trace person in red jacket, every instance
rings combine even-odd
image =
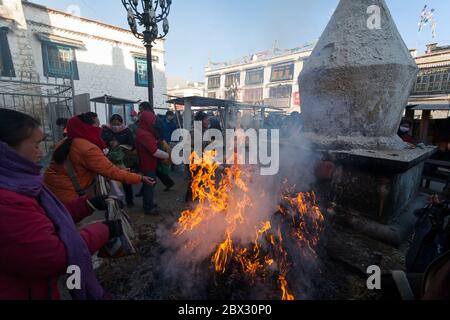
[[[106,197],[99,197],[88,200],[85,196],[65,206],[44,186],[42,168],[36,163],[43,157],[40,149],[43,133],[38,121],[27,115],[12,110],[0,109],[0,262],[0,299],[15,300],[31,299],[38,300],[59,298],[57,282],[59,276],[66,274],[69,266],[76,266],[80,272],[80,287],[70,291],[73,299],[103,299],[109,297],[97,281],[92,267],[91,256],[107,243],[109,239],[120,235],[121,229],[117,222],[92,224],[78,231],[75,223],[92,214],[95,209],[106,210]]]
[[[157,159],[166,160],[170,159],[170,155],[162,150],[158,149],[158,133],[155,125],[157,120],[156,116],[153,112],[144,110],[140,116],[136,137],[136,148],[138,155],[138,159],[140,170],[144,175],[153,179],[156,179]],[[142,192],[144,213],[147,215],[156,214],[156,206],[153,201],[154,195],[154,185],[143,184]]]

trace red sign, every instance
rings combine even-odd
[[[300,92],[295,92],[294,95],[294,105],[299,106],[301,105],[301,101]]]

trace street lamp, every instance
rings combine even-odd
[[[148,94],[149,102],[152,109],[154,108],[153,91],[154,86],[152,60],[152,47],[155,40],[164,38],[169,33],[169,23],[167,18],[169,14],[172,0],[121,0],[127,12],[128,24],[135,37],[142,40],[146,48],[147,54],[147,66]],[[162,33],[159,32],[158,26],[162,21]],[[143,28],[142,32],[138,31],[138,26]]]

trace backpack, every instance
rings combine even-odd
[[[413,235],[411,244],[406,256],[406,273],[424,273],[430,264],[450,249],[450,226],[449,219],[450,213],[443,208],[430,205],[422,209],[416,211],[415,214],[418,218]]]

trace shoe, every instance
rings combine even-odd
[[[134,196],[137,198],[142,198],[143,196],[143,194],[139,193]]]
[[[149,211],[145,211],[144,214],[147,215],[157,215],[159,213],[158,210],[158,205],[154,204],[153,208]]]
[[[175,183],[171,184],[171,185],[166,187],[164,190],[164,192],[168,192],[174,187]]]
[[[134,203],[132,202],[128,203],[127,204],[127,208],[130,209],[134,208]]]

